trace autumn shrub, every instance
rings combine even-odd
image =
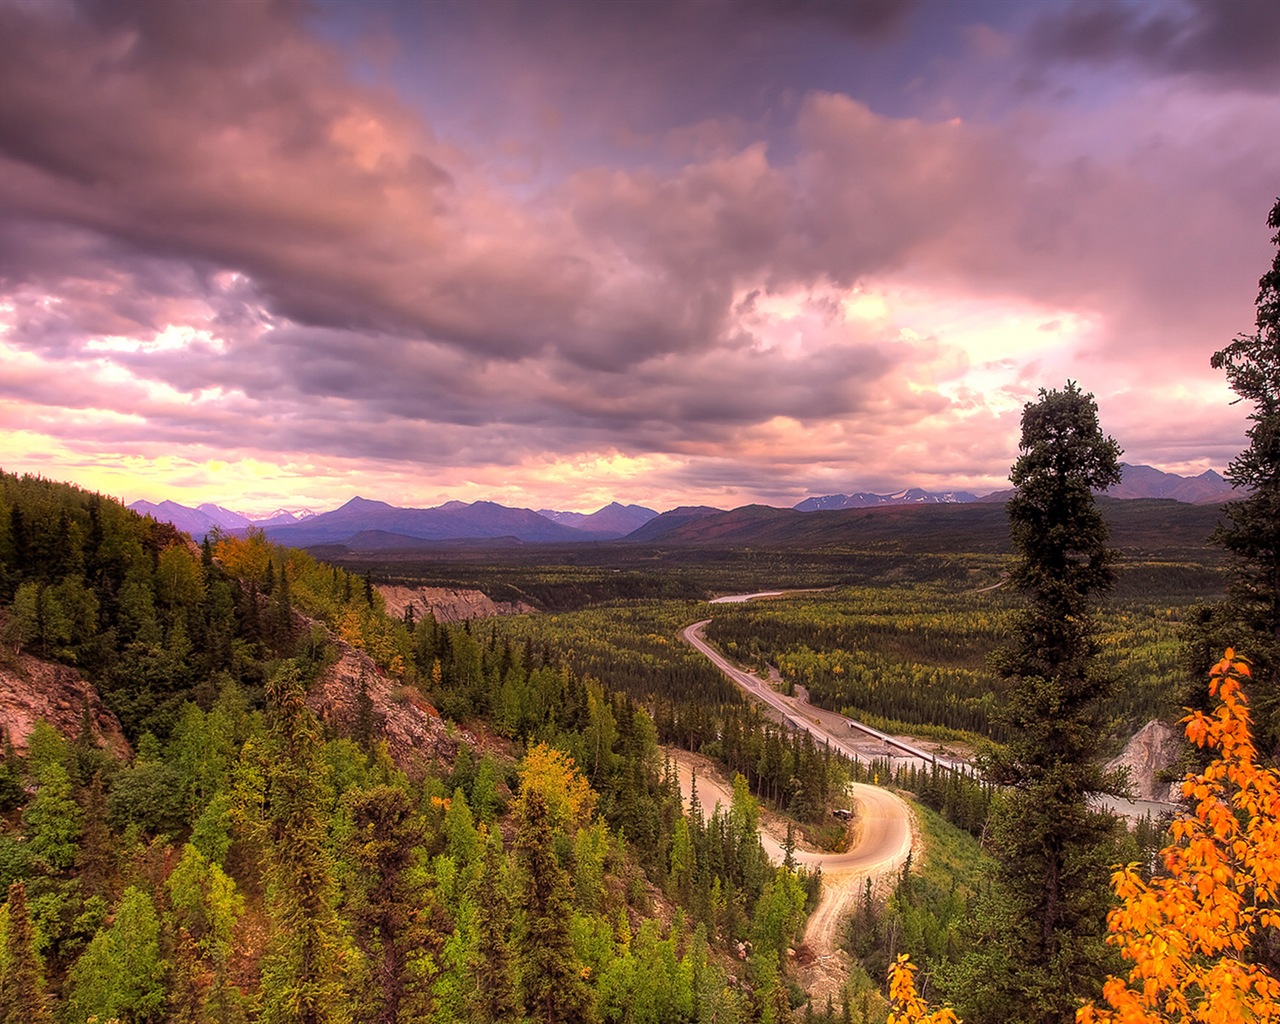
[[[1103,991],[1110,1010],[1087,1005],[1078,1012],[1078,1024],[1139,1024],[1184,1021],[1224,1024],[1280,1021],[1280,981],[1250,957],[1264,931],[1280,928],[1277,897],[1280,885],[1280,771],[1259,765],[1252,733],[1249,706],[1240,682],[1250,675],[1249,665],[1230,650],[1211,671],[1210,694],[1217,697],[1218,707],[1210,713],[1196,711],[1185,719],[1188,739],[1219,754],[1199,775],[1189,775],[1181,788],[1184,796],[1195,801],[1195,811],[1173,822],[1173,842],[1161,852],[1166,873],[1145,882],[1136,863],[1115,872],[1112,885],[1123,903],[1108,916],[1111,941],[1133,965],[1127,979],[1109,978]]]
[[[1280,983],[1253,954],[1280,929],[1280,770],[1260,765],[1252,734],[1249,706],[1241,683],[1251,674],[1247,663],[1229,649],[1210,673],[1209,693],[1218,700],[1211,712],[1195,711],[1184,719],[1189,740],[1218,754],[1199,774],[1189,775],[1182,785],[1183,795],[1195,802],[1195,808],[1172,823],[1172,842],[1160,853],[1165,872],[1145,881],[1140,864],[1134,862],[1113,873],[1112,885],[1121,903],[1108,914],[1109,940],[1132,965],[1127,978],[1109,977],[1102,992],[1107,1008],[1088,1003],[1077,1012],[1077,1024],[1223,1024],[1280,1022]],[[913,965],[903,956],[890,969],[891,1024],[957,1024],[950,1009],[931,1010],[915,991]]]

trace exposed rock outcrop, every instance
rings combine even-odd
[[[334,640],[339,657],[336,663],[327,667],[308,694],[307,703],[321,720],[343,736],[357,736],[364,726],[361,721],[363,715],[374,736],[385,739],[389,753],[396,764],[411,777],[421,778],[429,764],[446,765],[453,763],[462,742],[474,747],[477,741],[467,731],[443,721],[438,712],[416,689],[384,673],[366,653]],[[368,702],[362,711],[362,691],[368,695]]]
[[[429,608],[438,622],[456,622],[471,619],[532,612],[537,610],[525,602],[495,602],[479,590],[387,585],[380,585],[376,588],[384,597],[388,614],[402,620],[407,606],[413,604],[415,617],[422,617]]]
[[[107,709],[96,689],[75,670],[69,667],[9,651],[0,662],[0,722],[18,753],[25,753],[32,729],[38,721],[45,721],[71,740],[80,736],[86,717],[95,743],[106,748],[116,757],[127,758],[131,753],[131,748],[115,715]]]
[[[1181,735],[1175,728],[1159,720],[1149,722],[1132,737],[1121,754],[1107,765],[1107,769],[1128,768],[1133,795],[1136,799],[1162,802],[1177,801],[1180,797],[1179,784],[1161,781],[1158,776],[1176,763],[1181,753],[1183,742]]]

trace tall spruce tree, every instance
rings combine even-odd
[[[528,1015],[542,1024],[589,1024],[595,1020],[592,995],[583,978],[582,967],[575,954],[571,933],[573,898],[569,873],[556,860],[553,816],[543,792],[526,782],[517,807],[517,830],[513,849],[521,870],[520,905],[525,917],[519,944],[519,969]]]
[[[348,908],[355,942],[369,963],[371,986],[363,995],[357,1019],[375,1024],[396,1024],[399,1020],[418,1019],[430,1010],[429,987],[422,971],[410,969],[411,959],[437,956],[444,941],[435,920],[440,912],[422,874],[414,870],[418,857],[416,848],[424,835],[407,791],[395,785],[378,785],[368,789],[353,789],[346,798],[354,829],[348,840],[348,854],[356,871],[349,887]]]
[[[1259,749],[1272,764],[1280,758],[1280,248],[1260,282],[1256,305],[1256,333],[1242,335],[1212,355],[1211,366],[1223,370],[1238,399],[1252,404],[1247,446],[1228,467],[1227,479],[1245,495],[1225,507],[1225,521],[1213,538],[1231,554],[1229,598],[1202,618],[1191,639],[1195,693],[1203,699],[1202,677],[1224,647],[1231,646],[1250,659],[1253,673],[1250,694]],[[1268,217],[1268,227],[1280,230],[1280,204],[1278,198]],[[1280,231],[1271,240],[1279,248]]]
[[[477,946],[471,967],[475,988],[472,1000],[472,1019],[478,1024],[498,1024],[519,1018],[519,1002],[514,965],[509,942],[511,923],[511,905],[507,890],[501,832],[497,829],[491,830],[481,828],[484,844],[480,872],[471,888],[476,907]]]
[[[1102,734],[1099,705],[1110,686],[1092,665],[1096,646],[1093,603],[1113,582],[1113,552],[1107,545],[1108,530],[1092,494],[1119,481],[1119,446],[1101,432],[1094,399],[1070,381],[1062,391],[1041,391],[1039,400],[1024,407],[1019,457],[1010,473],[1017,493],[1006,505],[1016,556],[1010,579],[1027,600],[1010,643],[997,655],[997,668],[1008,683],[1000,714],[1013,739],[987,759],[988,778],[1006,788],[992,828],[992,848],[998,863],[995,895],[986,903],[978,951],[962,968],[963,979],[954,994],[970,1023],[989,1021],[1055,1024],[1072,1021],[1079,998],[1097,996],[1110,958],[1103,943],[1109,899],[1107,866],[1112,855],[1113,818],[1090,808],[1088,798],[1111,784],[1097,761]]]
[[[346,1020],[346,1009],[341,1000],[341,936],[335,908],[335,894],[322,805],[325,770],[320,755],[322,743],[318,721],[306,704],[305,693],[296,665],[287,661],[267,684],[272,759],[268,772],[265,813],[260,829],[266,841],[266,881],[273,932],[268,953],[263,962],[263,1024],[330,1024]]]
[[[51,1024],[52,1018],[47,1002],[42,966],[36,948],[33,924],[28,911],[25,884],[19,880],[8,887],[7,914],[4,931],[3,960],[0,964],[0,1021],[4,1024]]]

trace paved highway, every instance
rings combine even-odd
[[[842,921],[854,908],[866,877],[880,878],[899,869],[912,848],[913,834],[911,809],[900,797],[882,788],[864,784],[852,784],[848,795],[857,808],[858,836],[851,849],[839,855],[797,850],[794,855],[796,864],[823,871],[822,896],[807,923],[803,942],[836,981],[848,975],[843,953],[838,950]],[[768,683],[732,664],[706,642],[703,633],[709,618],[685,628],[682,637],[750,695],[778,712],[793,726],[805,729],[817,739],[853,757],[858,753],[850,741],[847,718],[776,692]],[[711,777],[698,777],[699,801],[709,815],[718,801],[728,806],[732,797],[725,787]],[[761,829],[762,844],[776,864],[783,860],[782,838]],[[690,767],[677,758],[682,792],[689,799]],[[927,761],[929,753],[899,743]],[[740,596],[737,600],[776,595],[772,593]],[[867,729],[887,741],[893,739]]]
[[[798,698],[789,697],[774,690],[768,682],[737,667],[712,647],[704,638],[704,630],[711,620],[705,619],[684,628],[682,638],[711,661],[726,675],[750,695],[779,713],[791,727],[807,730],[819,742],[828,743],[848,756],[865,759],[865,753],[858,750],[850,735],[851,728],[870,736],[899,752],[896,756],[903,756],[929,763],[936,762],[947,769],[967,771],[969,767],[962,762],[940,758],[930,752],[861,723],[809,703],[803,687],[797,687]],[[763,596],[775,596],[775,591],[765,594],[741,595],[742,599]]]

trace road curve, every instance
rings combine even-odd
[[[825,878],[850,873],[861,875],[877,875],[899,868],[911,848],[910,808],[900,797],[882,788],[860,783],[850,785],[849,796],[858,806],[858,841],[849,851],[834,854],[797,849],[793,856],[798,865],[822,869]],[[731,804],[731,792],[725,783],[703,769],[697,776],[698,799],[704,814],[709,817],[718,805],[727,810]],[[693,762],[679,751],[670,751],[676,763],[682,796],[687,806],[691,797],[694,769]],[[770,858],[776,864],[783,862],[785,835],[761,825],[761,843]]]
[[[848,852],[831,854],[797,850],[794,855],[796,864],[823,871],[822,895],[805,928],[804,943],[819,961],[829,961],[838,956],[841,921],[853,908],[867,877],[878,878],[899,869],[912,849],[912,814],[905,800],[886,790],[866,784],[851,784],[849,798],[857,806],[858,840]],[[710,619],[694,623],[682,631],[682,637],[750,696],[780,713],[791,725],[807,730],[818,740],[846,753],[853,753],[837,729],[848,728],[843,718],[777,693],[768,683],[732,664],[703,639],[702,632]],[[710,777],[698,777],[699,802],[709,815],[718,801],[728,808],[732,797],[724,785]],[[782,838],[762,828],[761,842],[775,864],[783,860]],[[683,795],[688,801],[690,767],[676,758]]]
[[[827,996],[838,996],[848,975],[851,960],[841,947],[844,921],[853,911],[869,877],[874,884],[900,870],[912,845],[911,814],[908,805],[893,793],[864,783],[850,786],[850,799],[858,807],[857,840],[847,852],[832,855],[798,848],[793,855],[796,864],[822,872],[822,886],[818,904],[809,915],[801,944],[805,953],[802,980],[816,1006]],[[718,805],[727,808],[732,804],[729,787],[704,760],[695,774],[698,797],[704,815],[710,816]],[[686,807],[690,799],[695,769],[693,756],[679,750],[668,750],[675,764]],[[760,835],[762,845],[772,862],[779,865],[784,859],[785,832],[762,823]]]

